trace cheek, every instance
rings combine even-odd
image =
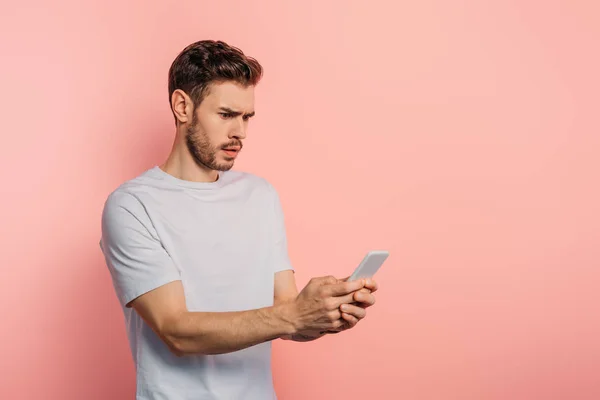
[[[218,146],[223,139],[219,139],[220,133],[223,129],[219,121],[207,120],[205,119],[197,124],[194,130],[194,135],[197,141],[204,143],[204,145],[214,146]]]
[[[211,118],[205,125],[205,130],[207,137],[212,141],[210,142],[218,143],[226,139],[231,125],[231,122],[227,120],[223,120],[219,115],[215,118]]]

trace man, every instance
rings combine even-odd
[[[375,281],[341,281],[333,277],[315,278],[298,294],[293,268],[288,257],[283,213],[277,192],[264,178],[231,170],[246,138],[248,122],[254,115],[254,88],[262,76],[262,68],[257,61],[223,42],[201,41],[186,47],[174,61],[169,71],[169,97],[176,125],[176,137],[170,154],[165,162],[124,183],[108,196],[102,216],[102,236],[100,244],[125,316],[128,335],[137,375],[136,398],[145,400],[230,399],[276,399],[271,376],[271,341],[278,338],[306,342],[353,327],[365,316],[365,309],[374,304]]]

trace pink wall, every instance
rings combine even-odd
[[[167,101],[166,77],[170,62],[182,47],[200,38],[221,38],[261,60],[267,72],[257,94],[257,116],[237,167],[265,176],[279,188],[287,218],[291,255],[302,287],[312,275],[347,275],[370,248],[388,248],[392,255],[378,276],[381,286],[376,307],[356,330],[309,344],[275,343],[275,380],[281,399],[600,399],[600,232],[599,13],[597,2],[471,1],[459,7],[443,0],[417,2],[367,1],[243,2],[155,1],[49,2],[37,1],[3,3],[0,15],[2,159],[0,303],[3,309],[0,336],[0,399],[131,399],[134,375],[121,314],[98,246],[100,213],[106,195],[121,182],[162,161],[170,148],[174,128]]]

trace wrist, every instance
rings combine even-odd
[[[295,310],[293,302],[288,302],[273,307],[274,312],[282,328],[282,336],[293,336],[299,333],[300,329],[299,325],[297,321]]]

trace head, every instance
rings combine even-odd
[[[262,78],[262,66],[254,59],[247,56],[240,50],[220,41],[204,40],[189,45],[176,57],[169,71],[169,98],[177,129],[178,140],[183,141],[195,163],[203,169],[222,171],[231,169],[236,157],[243,146],[249,119],[254,116],[254,88]]]

